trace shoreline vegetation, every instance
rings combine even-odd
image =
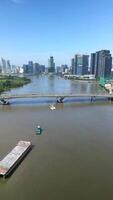
[[[5,75],[0,75],[0,93],[1,93],[5,91],[7,91],[14,88],[22,87],[22,86],[31,82],[31,80],[25,77],[11,76],[10,74],[9,76]]]

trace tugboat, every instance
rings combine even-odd
[[[42,131],[44,130],[38,125],[35,130],[35,131],[37,135],[41,135]]]

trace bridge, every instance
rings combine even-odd
[[[90,98],[90,101],[93,102],[96,98],[97,97],[104,98],[108,98],[108,100],[113,100],[113,94],[105,93],[88,93],[90,94],[86,93],[77,93],[73,94],[75,93],[66,94],[62,93],[63,94],[40,94],[37,93],[33,94],[17,94],[13,95],[7,94],[3,94],[0,96],[0,100],[3,105],[6,105],[10,104],[9,100],[11,99],[15,99],[30,98],[56,98],[56,102],[59,103],[63,103],[64,99],[67,98],[78,98],[76,97],[83,98]]]
[[[37,93],[33,94],[15,94],[17,95],[2,94],[0,97],[0,99],[8,99],[6,100],[11,99],[26,98],[53,98],[53,97],[57,98],[61,98],[76,97],[102,97],[113,98],[113,94],[105,93],[80,93],[70,94],[72,93],[68,94],[63,93],[61,94],[40,94]]]

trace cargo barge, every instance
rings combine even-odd
[[[0,161],[0,176],[7,177],[22,160],[24,157],[29,151],[32,147],[32,146],[31,142],[27,141],[19,141],[18,143],[7,156]]]

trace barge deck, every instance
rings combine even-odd
[[[18,143],[7,156],[0,161],[0,176],[1,176],[5,177],[9,175],[12,171],[19,163],[22,159],[28,152],[31,148],[32,146],[31,142],[27,141],[19,141]]]

